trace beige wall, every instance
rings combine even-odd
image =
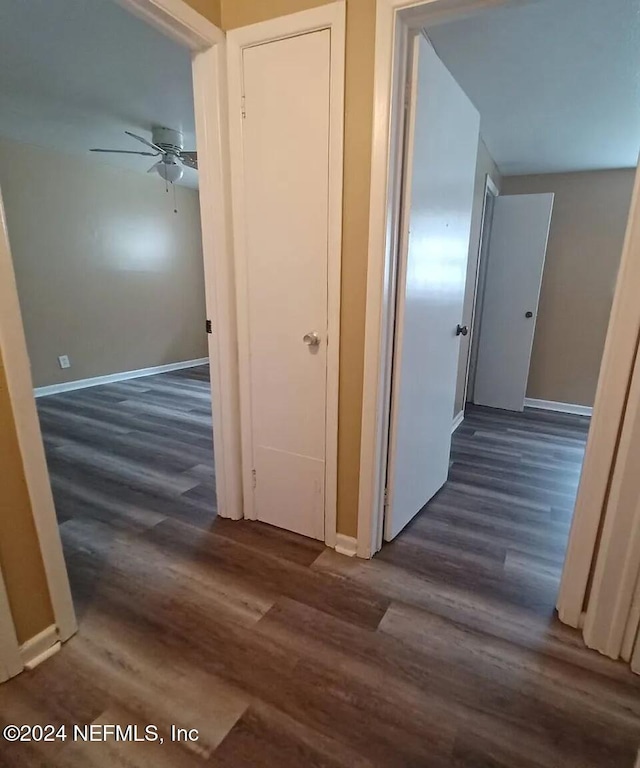
[[[1,480],[0,505],[0,563],[19,642],[23,643],[53,623],[53,617],[42,560],[31,511],[31,507],[10,402],[2,359],[0,356],[0,476]]]
[[[555,197],[527,390],[527,397],[589,406],[593,404],[626,226],[635,171],[631,169],[513,177],[503,178],[502,194],[516,194],[554,192]]]
[[[341,340],[340,363],[338,473],[338,531],[355,537],[357,526],[364,348],[364,337],[369,211],[370,170],[373,109],[373,85],[375,18],[375,0],[346,0],[347,23],[346,54],[343,218]],[[324,4],[317,0],[222,0],[222,23],[225,30]]]
[[[479,141],[474,191],[468,263],[462,324],[471,328],[473,310],[475,299],[476,277],[483,217],[486,177],[488,173],[496,185],[500,190],[501,182],[501,176],[481,137]],[[464,409],[465,388],[470,350],[471,335],[460,337],[460,346],[458,372],[454,410],[454,417]]]
[[[35,387],[207,356],[204,287],[198,196],[197,191],[176,186],[178,215],[174,213],[173,193],[167,194],[161,178],[111,167],[88,157],[64,154],[0,139],[0,185],[3,193],[13,260]],[[65,353],[71,358],[72,368],[61,370],[56,357]]]
[[[221,0],[186,0],[186,2],[202,15],[219,27],[221,27]]]

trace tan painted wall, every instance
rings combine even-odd
[[[1,485],[0,502],[0,563],[19,642],[23,643],[53,623],[53,617],[41,555],[32,516],[31,509],[6,381],[3,363],[0,356],[0,481]]]
[[[527,397],[592,406],[593,403],[627,221],[635,169],[513,177],[504,177],[501,191],[505,194],[555,192],[555,198],[527,391]]]
[[[206,17],[217,26],[221,28],[221,0],[186,0],[187,3],[202,15]]]
[[[198,197],[197,191],[176,186],[178,214],[173,213],[173,196],[158,177],[111,167],[93,159],[0,140],[0,177],[23,318],[35,387],[198,358],[206,356],[204,285]],[[56,357],[68,353],[73,367],[61,371]]]
[[[481,234],[485,191],[486,175],[489,174],[500,190],[501,178],[498,170],[481,137],[479,141],[474,192],[468,263],[462,324],[471,328],[473,308],[475,299],[476,278]],[[465,387],[470,349],[471,335],[460,337],[460,348],[455,402],[454,409],[454,417],[464,409]]]
[[[338,531],[355,537],[357,525],[364,346],[371,150],[373,110],[373,86],[375,19],[375,0],[346,0],[347,18],[345,104],[344,171],[341,340],[340,361],[338,487]],[[222,0],[222,23],[224,29],[230,29],[325,4],[320,0]]]

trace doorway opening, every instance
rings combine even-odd
[[[60,532],[71,572],[79,553],[88,549],[100,560],[120,533],[146,531],[170,517],[190,525],[211,526],[216,516],[215,482],[202,240],[190,52],[116,4],[93,1],[79,10],[76,3],[58,3],[41,22],[42,32],[56,42],[47,47],[34,32],[29,2],[4,10],[2,51],[15,65],[3,81],[2,98],[6,108],[0,121],[0,181],[39,418]],[[72,42],[84,37],[89,43],[80,49]]]
[[[384,558],[405,557],[411,548],[423,550],[422,575],[473,582],[474,588],[498,591],[510,601],[552,612],[558,592],[626,228],[638,154],[637,119],[631,108],[631,85],[623,83],[614,114],[620,140],[614,148],[603,140],[608,127],[589,118],[602,99],[610,98],[607,88],[582,93],[577,63],[586,57],[565,53],[589,45],[581,14],[599,26],[603,9],[569,3],[560,14],[546,2],[524,6],[507,4],[454,18],[414,7],[397,30],[393,94],[390,167],[402,155],[405,169],[390,190],[391,230],[385,246],[396,254],[396,288],[388,315],[382,314],[386,384],[375,391],[388,415],[388,442],[378,428],[381,462],[363,452],[363,462],[378,468],[382,514],[372,516],[371,550],[397,539],[381,553]],[[633,24],[631,4],[620,2],[606,21],[610,26]],[[633,52],[617,48],[602,58],[612,66],[633,62]],[[373,489],[373,509],[377,492],[374,480],[361,493],[361,502]],[[406,124],[402,122],[403,93],[409,93]],[[551,89],[552,68],[562,75]],[[553,15],[554,35],[546,35]]]
[[[98,585],[117,543],[172,521],[201,531],[218,516],[241,518],[235,317],[232,313],[226,165],[219,161],[226,116],[220,109],[222,31],[183,3],[144,2],[116,4],[95,0],[84,8],[57,6],[38,36],[25,18],[29,5],[4,10],[2,48],[15,65],[3,80],[3,100],[13,106],[2,115],[2,188],[8,223],[2,238],[2,354],[36,537],[52,610],[39,613],[36,642],[19,650],[25,664],[31,651],[43,652],[70,638],[77,627],[60,540],[65,539],[68,563],[86,560],[94,570],[75,582],[75,603],[81,610]],[[54,483],[49,484],[43,437]],[[29,638],[16,623],[17,641]]]

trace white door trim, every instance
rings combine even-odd
[[[487,203],[488,197],[492,197],[494,202],[499,195],[499,190],[491,175],[487,172],[485,179],[481,219],[473,294],[470,328],[470,337],[467,356],[463,401],[462,400],[463,414],[470,394],[470,382],[475,380],[475,371],[477,367],[477,348],[474,356],[474,346],[478,344],[481,322],[482,306],[485,292],[489,244],[487,237],[487,227],[489,223],[489,215],[493,216],[493,204],[489,213]]]
[[[371,557],[379,548],[384,499],[383,477],[386,458],[385,400],[389,398],[385,385],[390,299],[390,269],[394,257],[393,240],[394,211],[397,206],[393,165],[397,142],[394,132],[394,108],[398,66],[402,67],[401,50],[402,29],[448,20],[467,13],[504,4],[505,0],[377,0],[376,15],[374,97],[366,309],[358,528],[358,556]],[[604,356],[583,472],[558,604],[560,616],[567,624],[578,625],[612,465],[640,328],[640,307],[634,290],[640,281],[640,184],[637,180]]]
[[[640,282],[640,166],[637,171],[624,244],[593,409],[592,418],[557,605],[559,616],[562,621],[574,627],[580,626],[599,531],[610,490],[610,479],[616,459],[631,378],[637,352],[640,332],[640,304],[637,300],[637,286]]]
[[[249,347],[247,258],[245,240],[242,132],[242,52],[244,48],[324,29],[331,30],[329,192],[327,397],[325,491],[325,543],[334,548],[336,544],[337,461],[340,314],[341,267],[344,92],[345,21],[345,2],[341,1],[229,31],[227,38],[229,86],[229,114],[232,180],[234,241],[236,256],[238,327],[238,346],[240,365],[240,394],[242,433],[243,479],[246,518],[255,519],[253,504],[253,461]]]
[[[1,569],[0,570],[0,683],[20,673],[24,666],[15,630],[14,622],[9,603]]]
[[[0,344],[20,452],[37,536],[40,548],[55,621],[62,640],[66,640],[74,634],[77,628],[55,511],[43,444],[33,391],[31,371],[22,321],[3,204],[0,192]]]
[[[587,645],[614,659],[619,657],[622,650],[640,572],[640,479],[637,472],[637,458],[640,447],[640,357],[636,357],[634,370],[612,478],[604,515],[584,620],[583,635]]]
[[[200,194],[207,309],[215,330],[209,339],[211,371],[218,514],[237,519],[242,518],[238,384],[233,259],[230,228],[230,190],[227,139],[225,34],[182,0],[118,0],[122,6],[192,50],[197,143],[200,161]],[[4,217],[0,234],[0,341],[36,530],[42,554],[56,624],[61,641],[68,639],[77,628],[60,540],[32,386],[30,368]]]
[[[193,51],[206,50],[218,44],[224,44],[225,40],[224,32],[182,0],[116,0],[117,3],[164,34]]]

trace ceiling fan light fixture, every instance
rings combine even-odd
[[[158,174],[166,181],[172,184],[180,180],[183,176],[183,169],[175,163],[168,163],[160,162],[155,166]]]

